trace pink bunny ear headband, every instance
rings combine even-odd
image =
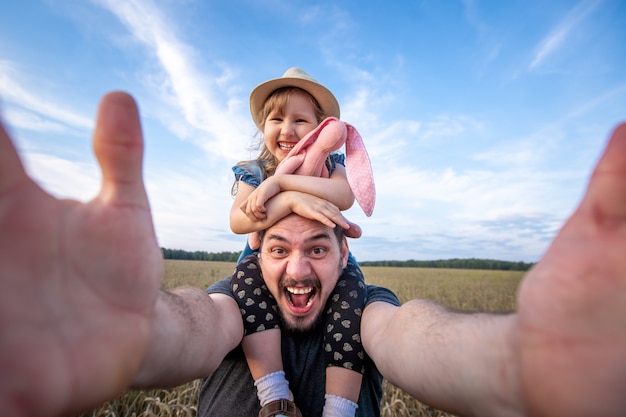
[[[330,152],[337,150],[345,143],[346,147],[346,171],[348,182],[358,203],[367,216],[371,216],[374,208],[376,192],[370,160],[361,137],[356,128],[333,117],[329,117],[321,122],[319,126],[308,134],[298,142],[283,161],[277,167],[275,174],[295,174],[324,177],[328,178],[329,174],[325,162]],[[348,237],[360,237],[361,233],[360,227],[354,223],[348,222],[352,226],[345,232]]]

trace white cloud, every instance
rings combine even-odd
[[[213,156],[223,156],[233,160],[241,157],[241,149],[249,139],[252,122],[242,117],[239,101],[228,96],[229,91],[239,91],[228,84],[234,80],[235,70],[222,64],[219,75],[213,76],[209,70],[200,65],[198,56],[193,48],[178,37],[178,28],[150,1],[121,2],[112,0],[98,0],[100,4],[116,16],[127,28],[133,37],[145,47],[149,55],[155,58],[164,73],[160,75],[153,75],[154,67],[145,68],[148,73],[140,78],[149,80],[151,88],[156,87],[160,102],[153,110],[173,132],[194,143]],[[177,120],[179,114],[183,117],[183,121]],[[232,146],[237,142],[240,146]]]
[[[94,197],[99,189],[100,181],[100,174],[98,168],[92,161],[86,162],[77,162],[38,152],[22,152],[21,156],[24,162],[26,169],[38,182],[44,186],[47,191],[59,198],[70,198],[82,201],[86,201]]]
[[[58,133],[67,131],[66,125],[50,120],[38,114],[14,107],[8,107],[3,109],[2,114],[3,118],[11,125],[15,127],[38,132],[45,132]]]
[[[22,87],[21,83],[17,76],[18,71],[13,64],[7,61],[0,61],[0,90],[2,93],[2,99],[24,110],[19,110],[15,109],[11,110],[11,116],[15,118],[17,122],[22,124],[22,127],[29,127],[35,129],[43,123],[46,122],[58,127],[59,123],[76,128],[87,129],[91,129],[93,124],[91,119],[66,108],[55,98],[46,97],[35,93]],[[36,115],[55,120],[56,122],[45,121]]]
[[[583,0],[571,9],[566,15],[550,32],[539,44],[533,60],[529,66],[529,70],[534,70],[542,66],[545,61],[554,54],[567,43],[571,35],[579,24],[591,13],[596,9],[600,2],[599,0]]]
[[[162,246],[191,250],[204,250],[217,252],[224,250],[239,250],[244,246],[240,244],[230,249],[225,248],[223,243],[214,243],[209,247],[214,236],[230,233],[228,226],[228,216],[232,200],[228,198],[231,183],[224,176],[214,175],[213,173],[188,170],[184,172],[160,169],[151,169],[147,174],[146,187],[149,196],[159,240]]]

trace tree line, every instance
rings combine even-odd
[[[211,253],[204,251],[187,251],[180,249],[175,249],[161,248],[164,259],[189,260],[215,261],[228,262],[236,262],[241,252],[242,251],[234,252],[227,252],[227,251],[215,253]]]
[[[488,259],[468,258],[462,259],[454,258],[445,260],[426,260],[422,261],[418,260],[396,261],[370,261],[358,262],[362,266],[376,266],[399,267],[443,268],[456,269],[470,269],[493,270],[527,271],[535,264],[533,263],[504,261]]]
[[[468,258],[465,259],[455,258],[444,260],[414,260],[398,261],[394,260],[380,261],[363,261],[358,263],[362,266],[399,267],[436,268],[465,269],[499,270],[524,271],[530,270],[534,263],[504,261],[488,259]],[[232,262],[236,262],[241,252],[226,252],[211,253],[204,251],[187,251],[179,249],[175,249],[161,248],[164,259],[193,260],[211,261]]]

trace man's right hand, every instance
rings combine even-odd
[[[3,415],[19,416],[62,415],[93,406],[117,395],[127,388],[140,365],[145,353],[154,306],[160,287],[162,271],[162,256],[155,237],[150,210],[142,179],[143,142],[137,107],[133,99],[125,93],[111,93],[104,97],[100,106],[94,133],[94,149],[102,170],[102,186],[98,196],[86,203],[56,199],[44,191],[27,176],[7,132],[0,126],[0,337],[0,405]]]

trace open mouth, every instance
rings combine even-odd
[[[307,287],[286,287],[285,290],[289,304],[296,310],[307,310],[313,303],[314,298],[317,292],[316,288],[312,286]]]
[[[293,149],[296,143],[297,142],[280,142],[279,141],[278,146],[282,151],[288,152],[292,149]]]

